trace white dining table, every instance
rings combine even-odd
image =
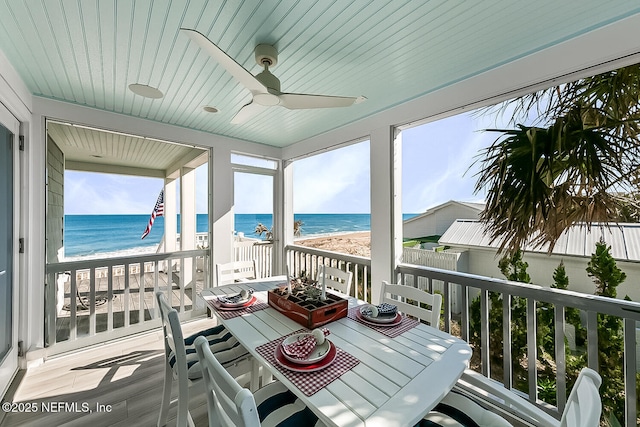
[[[356,426],[409,427],[415,425],[449,392],[468,366],[472,351],[467,343],[447,333],[421,323],[394,338],[390,338],[360,322],[345,317],[324,325],[330,332],[328,338],[338,347],[358,359],[359,363],[335,380],[310,396],[306,395],[279,370],[260,355],[255,348],[298,330],[304,327],[270,307],[228,319],[218,316],[219,321],[239,340],[259,363],[300,398],[328,426]],[[204,289],[200,295],[206,299],[238,292],[251,287],[259,301],[267,302],[267,291],[286,284],[286,277],[282,276]],[[349,297],[349,308],[366,303]],[[217,309],[212,312],[218,315]]]

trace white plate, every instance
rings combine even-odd
[[[243,299],[240,300],[234,303],[228,302],[226,302],[223,300],[218,299],[218,301],[222,306],[227,307],[240,307],[247,304],[252,298],[254,294],[249,294],[247,298]],[[233,294],[235,295],[224,296],[227,298],[236,296],[239,294]]]
[[[317,363],[325,358],[329,353],[330,348],[330,343],[326,338],[325,341],[322,345],[317,345],[308,357],[307,359],[301,359],[293,357],[289,355],[284,351],[284,346],[282,349],[282,353],[285,358],[291,362],[304,365]],[[304,338],[312,334],[306,333],[302,333],[288,337],[282,342],[282,346],[289,344]]]
[[[363,313],[363,310],[367,310],[368,306],[364,306],[360,308],[360,313],[363,318],[364,319],[370,322],[383,324],[395,322],[397,315],[397,311],[394,316],[379,316],[375,317],[367,315],[368,314]]]

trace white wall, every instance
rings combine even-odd
[[[0,101],[20,122],[20,133],[25,139],[25,151],[20,153],[20,163],[15,180],[20,183],[21,195],[19,222],[19,237],[25,238],[25,252],[19,258],[18,279],[19,311],[18,339],[23,342],[24,349],[28,351],[26,358],[20,361],[21,367],[26,367],[26,363],[31,360],[40,361],[42,354],[40,350],[43,346],[44,308],[45,223],[44,219],[45,203],[45,156],[44,122],[33,116],[33,99],[29,91],[2,52],[0,50]]]
[[[46,252],[47,262],[52,263],[59,262],[62,255],[64,227],[64,176],[65,166],[64,155],[60,149],[50,137],[47,148],[47,181],[48,189],[47,194],[46,243]]]
[[[574,291],[593,294],[596,289],[592,279],[588,277],[585,269],[590,258],[584,258],[572,256],[548,256],[544,254],[530,253],[525,253],[523,260],[530,264],[527,270],[533,283],[542,286],[550,286],[553,282],[553,274],[562,259],[569,279],[569,289]],[[496,256],[496,251],[492,249],[483,249],[471,248],[469,252],[469,273],[504,279],[497,265],[500,258]],[[623,298],[626,294],[634,301],[640,302],[640,263],[618,261],[617,266],[626,273],[627,279],[618,288],[618,298]]]
[[[473,209],[456,203],[452,203],[424,216],[406,221],[403,226],[403,238],[416,238],[437,235],[441,235],[458,219],[479,219],[479,212]]]

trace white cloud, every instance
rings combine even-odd
[[[142,214],[151,212],[162,186],[162,180],[157,179],[134,177],[127,177],[115,175],[66,171],[65,176],[64,196],[65,214]]]
[[[484,194],[474,194],[478,164],[470,169],[479,153],[495,139],[495,135],[478,131],[482,126],[468,114],[453,117],[425,125],[403,132],[403,191],[402,196],[403,212],[418,213],[449,200],[482,201]]]
[[[298,213],[366,213],[370,212],[369,155],[369,142],[364,142],[296,161],[294,165],[294,211]]]
[[[270,176],[236,172],[234,175],[234,213],[273,213],[273,178]]]

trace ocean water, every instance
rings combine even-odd
[[[64,237],[65,257],[82,257],[113,254],[140,253],[155,252],[164,232],[164,217],[157,217],[151,231],[145,239],[140,239],[149,219],[149,215],[65,215]],[[301,236],[306,237],[347,232],[370,231],[370,214],[294,214],[294,220],[302,220]],[[272,214],[235,214],[236,232],[242,232],[247,237],[261,238],[254,231],[259,222],[271,229],[272,223]],[[206,214],[197,214],[196,232],[208,232],[208,219]],[[404,214],[402,219],[408,219],[416,214]]]

